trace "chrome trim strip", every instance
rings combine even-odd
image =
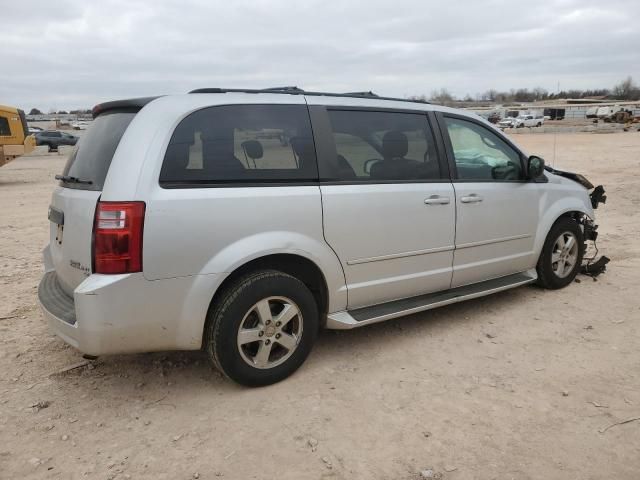
[[[529,234],[522,234],[508,237],[504,237],[496,239],[486,240],[476,242],[472,242],[458,245],[456,245],[456,249],[461,249],[479,246],[486,245],[494,243],[499,243],[526,238],[530,238],[532,236]]]
[[[451,251],[456,248],[453,246],[445,246],[443,247],[439,247],[428,249],[413,251],[399,253],[380,256],[357,259],[347,261],[347,265],[355,265],[360,264],[387,260],[392,259],[407,257],[416,256],[427,254]]]

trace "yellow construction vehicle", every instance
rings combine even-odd
[[[35,137],[29,133],[25,115],[22,110],[4,105],[0,105],[0,167],[17,157],[29,153],[34,149],[36,144]]]

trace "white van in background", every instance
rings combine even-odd
[[[612,106],[603,106],[598,108],[597,111],[596,116],[601,119],[607,117],[608,117],[618,112],[623,110],[623,107],[619,105],[616,105]]]

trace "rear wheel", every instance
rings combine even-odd
[[[545,288],[556,289],[565,287],[575,279],[581,265],[584,251],[584,244],[582,231],[579,226],[572,218],[562,217],[552,227],[547,237],[537,265],[538,283]]]
[[[275,383],[291,375],[304,361],[310,352],[317,335],[319,323],[318,309],[312,294],[302,282],[293,276],[275,270],[266,270],[250,274],[239,279],[223,292],[209,312],[205,335],[205,348],[213,364],[230,379],[247,386],[260,386]]]

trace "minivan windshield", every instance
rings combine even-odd
[[[83,182],[77,182],[61,181],[61,185],[70,188],[88,190],[102,190],[107,173],[116,149],[125,131],[136,113],[115,111],[105,113],[97,117],[92,123],[85,135],[81,137],[66,163],[63,173],[64,177],[75,177]]]

